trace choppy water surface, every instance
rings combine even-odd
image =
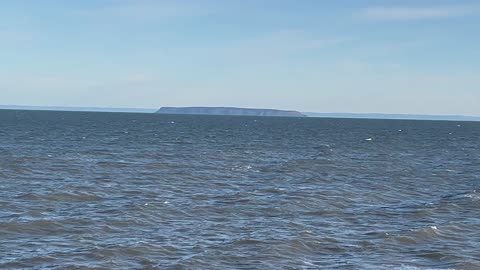
[[[187,116],[105,113],[0,111],[0,268],[5,269],[265,269],[480,269],[480,189],[480,123],[407,121]]]

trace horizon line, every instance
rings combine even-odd
[[[409,117],[405,120],[414,119],[418,119],[414,117],[420,117],[420,121],[426,117],[433,117],[439,120],[443,117],[451,119],[452,118],[462,118],[453,120],[463,120],[467,119],[480,121],[480,116],[471,115],[455,114],[406,113],[395,113],[373,112],[318,112],[295,110],[290,111],[297,111],[306,115],[311,118],[318,117],[347,118],[362,118],[375,117],[371,119],[379,119],[377,117],[383,117],[380,119],[399,119],[399,117]],[[123,112],[130,113],[128,112],[147,113],[155,113],[160,109],[156,108],[126,107],[111,107],[89,106],[52,106],[30,105],[0,105],[0,110],[31,110],[54,111],[68,111],[91,112]],[[195,107],[206,107],[204,108],[221,107],[227,108],[231,106],[180,106],[176,108]],[[162,106],[159,108],[166,107],[176,107],[174,106]],[[248,107],[234,107],[237,108],[250,108]],[[262,109],[260,108],[251,108],[254,109]],[[387,118],[389,117],[396,117],[394,118]]]

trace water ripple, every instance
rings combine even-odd
[[[26,112],[19,114],[3,111],[0,116],[0,269],[400,269],[424,270],[443,269],[480,269],[480,221],[478,217],[480,161],[479,149],[480,126],[476,123],[463,123],[460,130],[455,122],[439,122],[264,118],[255,122],[249,117],[208,117],[94,113]]]

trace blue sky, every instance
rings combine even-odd
[[[364,112],[480,115],[480,38],[478,27],[480,23],[480,1],[412,0],[339,0],[335,1],[303,0],[87,0],[78,1],[58,0],[0,1],[0,104],[63,106],[83,106],[155,108],[162,106],[230,106],[274,108],[321,112]]]

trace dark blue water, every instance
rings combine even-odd
[[[187,116],[140,114],[16,111],[0,111],[0,269],[480,269],[480,123],[419,121]]]

